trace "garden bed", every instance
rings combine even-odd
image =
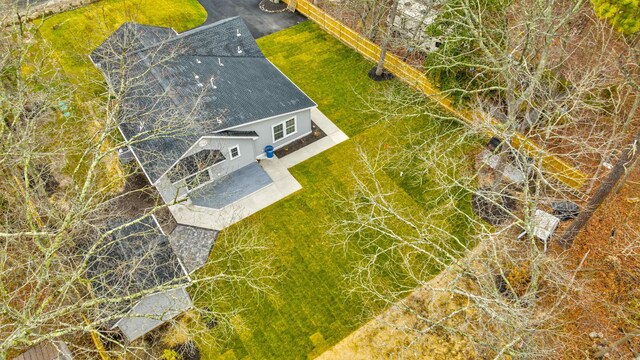
[[[312,121],[312,132],[308,135],[293,142],[285,146],[280,148],[274,152],[277,157],[281,158],[302,148],[326,136],[326,134]]]

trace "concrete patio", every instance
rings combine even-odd
[[[273,182],[271,178],[268,174],[259,164],[255,162],[235,171],[220,179],[206,185],[190,193],[189,197],[193,205],[217,209],[221,209],[267,186]]]
[[[247,217],[303,188],[291,174],[288,169],[348,139],[346,135],[321,112],[317,109],[311,109],[311,119],[327,136],[304,147],[280,159],[276,157],[259,159],[258,163],[271,180],[272,182],[259,188],[251,187],[228,196],[216,194],[221,197],[216,200],[208,201],[200,196],[209,190],[199,193],[195,201],[190,199],[184,203],[168,207],[178,223],[187,225],[216,230],[221,230]],[[219,191],[227,186],[219,185],[211,187]],[[223,206],[219,208],[209,207],[201,205]],[[250,170],[255,172],[255,168]]]

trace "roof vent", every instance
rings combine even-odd
[[[218,118],[216,120],[217,124],[221,124],[222,123],[222,119]]]
[[[196,80],[199,79],[199,76],[194,74],[194,76]]]
[[[200,60],[196,58],[196,62],[197,64],[201,64],[201,61]]]
[[[240,29],[236,29],[236,34],[237,32],[236,36],[239,37],[241,36],[241,34],[239,30]]]
[[[239,45],[237,49],[238,54],[241,54],[243,52],[240,46]]]
[[[218,62],[219,66],[224,66],[224,64],[222,63],[220,58],[218,58]]]
[[[213,89],[217,89],[217,87],[214,83],[214,77],[211,77],[210,80],[211,85]]]
[[[201,83],[199,82],[198,81],[197,86],[202,88],[203,87],[205,86]]]

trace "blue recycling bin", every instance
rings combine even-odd
[[[267,158],[273,158],[274,154],[274,150],[273,146],[269,145],[267,145],[264,150]]]

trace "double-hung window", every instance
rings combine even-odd
[[[285,137],[284,132],[284,125],[285,124],[281,123],[276,125],[273,127],[273,137],[274,141],[276,141],[280,140]]]
[[[295,133],[296,131],[296,125],[295,118],[292,118],[280,123],[273,126],[273,138],[274,142],[278,141],[286,137]]]

